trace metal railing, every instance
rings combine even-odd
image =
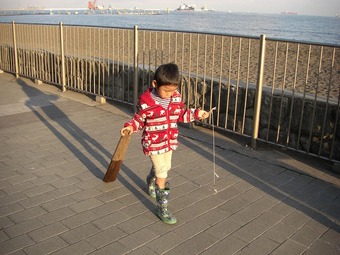
[[[217,108],[214,121],[216,128],[240,134],[251,138],[252,146],[256,148],[256,141],[263,141],[334,161],[340,161],[339,95],[340,71],[340,47],[335,45],[324,45],[269,39],[264,35],[258,38],[217,34],[209,34],[175,31],[140,30],[136,27],[129,29],[104,27],[24,24],[18,24],[12,23],[0,23],[0,69],[21,76],[60,86],[63,90],[68,89],[105,97],[109,99],[136,105],[138,95],[150,85],[154,72],[158,65],[168,62],[176,62],[182,71],[182,80],[180,89],[187,106],[206,109]]]

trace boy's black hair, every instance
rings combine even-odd
[[[173,63],[167,63],[169,64],[164,64],[159,66],[156,71],[154,77],[155,82],[156,80],[157,86],[168,85],[173,85],[178,86],[180,82],[180,76],[179,69],[177,65]]]

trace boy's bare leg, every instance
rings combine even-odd
[[[156,177],[156,183],[160,189],[164,189],[165,188],[166,178],[160,178]]]

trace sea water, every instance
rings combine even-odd
[[[299,15],[277,14],[236,13],[213,11],[186,12],[170,11],[169,13],[162,11],[150,13],[150,12],[119,14],[107,11],[102,13],[96,12],[90,13],[84,10],[74,11],[67,12],[58,11],[58,12],[40,14],[28,13],[31,15],[14,15],[15,13],[0,15],[0,22],[32,23],[47,24],[58,24],[61,22],[66,25],[98,26],[122,28],[132,28],[136,26],[141,29],[150,29],[172,31],[196,32],[231,35],[242,36],[258,37],[263,34],[272,39],[278,39],[310,43],[327,44],[340,46],[340,17],[313,16]]]

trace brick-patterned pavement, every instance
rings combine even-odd
[[[331,163],[301,154],[267,146],[252,150],[246,146],[249,140],[215,133],[216,143],[215,166],[212,154],[212,131],[197,126],[193,128],[180,127],[180,148],[174,153],[173,166],[170,174],[171,192],[170,207],[179,222],[171,226],[163,223],[154,215],[155,201],[147,195],[145,180],[151,166],[148,158],[141,153],[140,134],[134,134],[118,178],[114,183],[104,183],[102,179],[119,138],[119,132],[124,122],[130,119],[132,113],[128,108],[115,104],[101,105],[88,96],[70,91],[62,93],[55,86],[43,84],[38,85],[27,79],[15,77],[3,72],[0,76],[0,254],[30,255],[49,254],[136,254],[140,255],[165,254],[188,255],[192,254],[283,255],[305,254],[340,255],[340,176],[331,172]],[[214,167],[218,176],[214,186]]]

